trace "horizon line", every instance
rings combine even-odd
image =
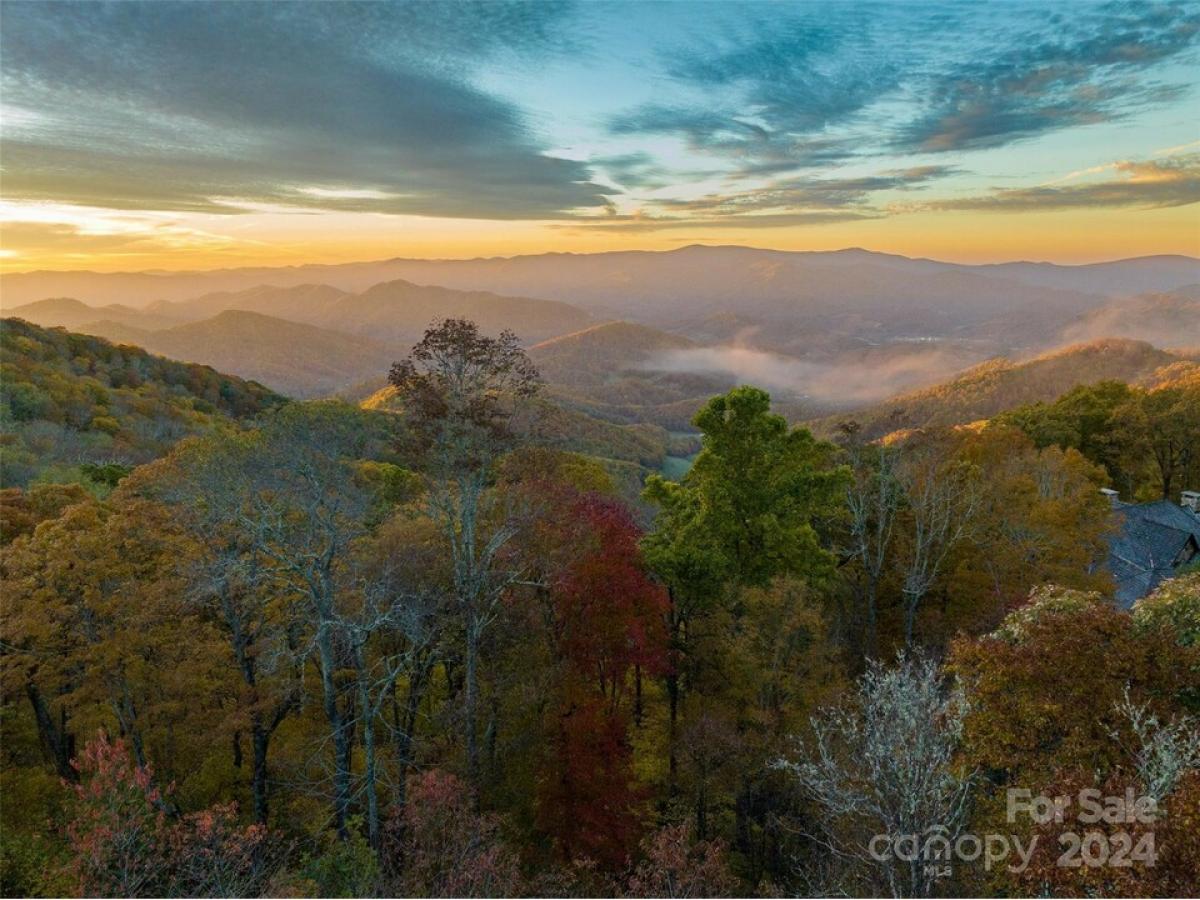
[[[447,257],[393,256],[334,262],[316,262],[285,264],[249,264],[207,268],[100,270],[83,268],[77,269],[56,269],[0,270],[0,280],[7,276],[93,274],[98,275],[145,275],[166,276],[238,271],[255,269],[290,270],[309,268],[329,268],[397,262],[451,263],[508,261],[541,257],[594,257],[636,254],[666,255],[700,248],[713,250],[726,249],[793,255],[831,255],[854,252],[898,258],[916,262],[931,262],[944,265],[978,268],[1011,265],[1049,265],[1064,268],[1079,268],[1148,259],[1177,258],[1200,263],[1200,257],[1182,253],[1162,253],[1110,258],[1079,263],[1022,258],[980,263],[961,262],[924,256],[908,256],[904,254],[858,246],[849,246],[832,250],[791,250],[742,244],[693,242],[683,246],[669,249],[650,249],[638,248],[584,252],[558,251],[504,255]]]

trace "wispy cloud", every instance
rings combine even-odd
[[[1079,208],[1128,207],[1175,207],[1200,202],[1200,154],[1191,154],[1165,160],[1147,161],[1121,161],[1099,170],[1113,169],[1120,177],[1108,180],[1069,184],[1055,183],[1025,188],[997,190],[988,195],[929,202],[918,208],[941,210],[983,210],[1015,212]]]
[[[993,148],[1058,130],[1120,119],[1133,111],[1182,98],[1187,85],[1155,79],[1155,67],[1193,51],[1200,36],[1200,9],[1188,2],[1123,5],[936,4],[770,7],[771,15],[746,15],[716,36],[674,38],[665,51],[665,73],[701,98],[691,102],[660,102],[639,106],[611,119],[610,128],[616,134],[668,134],[682,138],[693,151],[725,156],[748,176],[760,165],[779,172],[885,153],[941,153]]]
[[[645,134],[672,135],[684,139],[692,151],[735,159],[739,174],[760,175],[844,161],[860,149],[843,140],[811,137],[829,126],[846,121],[895,87],[896,66],[890,54],[879,53],[868,38],[879,25],[871,9],[840,4],[820,9],[737,6],[740,14],[688,42],[676,41],[662,51],[664,71],[678,84],[703,96],[703,100],[647,104],[613,117],[608,127],[616,135]]]
[[[926,92],[926,110],[899,130],[894,146],[905,151],[941,152],[995,147],[1052,131],[1118,119],[1135,110],[1179,98],[1185,89],[1181,85],[1160,83],[1143,77],[1149,68],[1194,47],[1200,32],[1200,11],[1190,3],[1149,3],[1145,4],[1065,7],[1048,18],[1039,29],[1017,35],[1009,49],[983,54],[976,60],[935,71]]]
[[[588,217],[579,216],[550,227],[561,230],[602,231],[632,233],[691,228],[702,230],[710,228],[762,229],[839,223],[883,217],[881,212],[869,211],[812,210],[804,211],[719,217],[669,216],[641,213]]]
[[[228,251],[236,246],[244,249],[252,243],[170,222],[152,220],[89,222],[18,220],[5,222],[2,231],[4,254],[7,258],[50,255],[66,260],[73,259],[83,262],[95,254],[117,257],[140,258],[173,251]]]
[[[932,165],[885,171],[876,175],[848,178],[796,178],[776,180],[761,188],[723,193],[712,193],[693,199],[660,199],[647,204],[635,214],[593,217],[580,222],[578,227],[631,232],[705,226],[728,228],[770,228],[843,222],[882,217],[886,212],[870,203],[873,195],[880,192],[914,190],[955,172],[954,167]]]
[[[439,216],[512,219],[550,217],[605,205],[608,190],[594,183],[586,164],[550,155],[528,128],[520,107],[474,87],[466,76],[481,59],[514,54],[526,59],[559,51],[564,7],[558,4],[186,3],[14,3],[5,8],[2,42],[5,102],[48,113],[4,129],[5,193],[10,197],[138,209],[238,211],[212,197],[238,197],[250,202]]]
[[[764,209],[840,209],[862,205],[873,193],[890,190],[910,190],[954,172],[955,168],[947,166],[922,166],[901,170],[891,170],[877,175],[847,178],[805,179],[790,179],[777,181],[763,188],[727,194],[713,194],[694,200],[663,200],[658,205],[665,210],[726,215],[737,215]]]

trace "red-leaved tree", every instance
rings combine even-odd
[[[72,853],[71,871],[81,896],[250,896],[260,893],[274,870],[274,855],[269,852],[266,829],[260,825],[239,828],[235,804],[217,806],[180,817],[171,816],[168,800],[170,787],[164,790],[155,785],[152,767],[135,765],[123,740],[113,742],[101,731],[73,763],[80,775],[80,784],[70,785],[74,793],[73,813],[66,830]]]
[[[725,847],[720,841],[697,841],[693,839],[691,823],[663,827],[646,838],[642,845],[644,858],[629,879],[628,895],[638,897],[698,898],[736,896],[738,883],[729,868]]]
[[[73,815],[67,826],[67,834],[72,850],[72,871],[82,896],[132,896],[165,895],[170,879],[170,829],[161,791],[155,786],[151,769],[134,765],[123,741],[111,742],[103,732],[88,742],[79,758],[72,763],[80,775],[80,783],[72,786],[75,796]]]
[[[552,838],[565,859],[589,858],[612,871],[623,866],[637,844],[645,795],[636,782],[628,730],[630,693],[637,690],[634,674],[661,675],[667,666],[666,592],[651,580],[643,564],[638,544],[640,533],[627,508],[615,500],[595,494],[575,494],[556,521],[573,523],[559,536],[570,552],[548,591],[550,640],[558,665],[558,698],[547,714],[548,762],[538,786],[538,824]]]
[[[400,870],[395,894],[399,896],[455,897],[505,897],[520,894],[522,883],[517,856],[500,837],[498,818],[477,812],[469,786],[453,775],[435,769],[411,777],[408,783],[405,806],[397,811],[387,830],[392,845],[393,865]]]

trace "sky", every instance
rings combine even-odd
[[[1032,259],[1074,263],[1158,253],[1200,253],[1200,2],[588,3],[155,2],[67,3],[6,1],[0,8],[0,271],[188,269],[414,257],[463,257],[677,247],[702,242],[809,251],[857,247],[964,262]]]

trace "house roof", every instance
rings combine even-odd
[[[1193,553],[1200,552],[1200,517],[1190,511],[1166,500],[1143,504],[1123,504],[1115,510],[1119,527],[1109,541],[1109,566],[1117,585],[1115,596],[1120,606],[1127,608],[1156,587],[1159,582],[1173,575],[1175,562],[1190,544]]]

